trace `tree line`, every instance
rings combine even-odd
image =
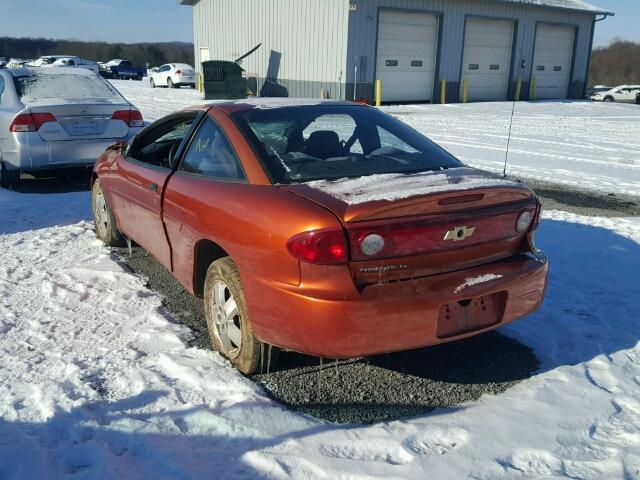
[[[616,40],[608,46],[594,49],[592,53],[589,84],[592,86],[597,85],[606,85],[612,87],[625,84],[640,84],[640,43],[635,43],[630,41]]]
[[[150,67],[157,66],[167,63],[187,63],[193,65],[194,57],[193,45],[189,43],[136,43],[132,44],[99,42],[87,42],[72,40],[59,40],[40,38],[22,38],[0,37],[0,57],[28,59],[34,59],[44,55],[54,55],[58,54],[74,56],[95,61],[107,62],[112,59],[119,58],[130,60],[137,66],[144,66],[148,63]]]

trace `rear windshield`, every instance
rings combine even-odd
[[[277,108],[255,108],[235,113],[233,118],[250,142],[260,158],[265,169],[274,183],[295,183],[315,180],[362,176],[383,173],[412,173],[452,168],[463,166],[457,159],[425,137],[398,120],[376,109],[355,105],[315,105]]]
[[[34,72],[24,76],[15,77],[16,90],[24,103],[32,103],[41,100],[55,99],[68,100],[78,99],[83,100],[97,99],[96,100],[121,103],[125,100],[120,95],[107,81],[96,75],[86,75],[71,73],[46,73]]]

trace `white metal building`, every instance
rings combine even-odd
[[[373,98],[375,79],[382,80],[382,100],[389,102],[412,102],[439,101],[444,80],[446,100],[452,103],[466,98],[470,101],[502,100],[514,98],[582,98],[585,94],[595,23],[614,14],[579,0],[179,0],[180,4],[193,6],[196,68],[206,59],[233,60],[259,43],[263,46],[243,62],[249,76],[256,78],[256,93],[265,96],[319,97],[321,92],[331,98]]]

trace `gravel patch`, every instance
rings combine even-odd
[[[291,352],[282,352],[278,363],[272,371],[253,376],[253,380],[261,384],[272,398],[292,409],[333,422],[346,423],[369,423],[422,414],[439,407],[452,407],[468,401],[476,400],[485,394],[498,394],[535,372],[539,364],[531,349],[517,341],[495,332],[470,339],[422,349],[338,362]],[[117,249],[116,252],[132,271],[145,277],[149,288],[160,294],[167,309],[180,321],[194,329],[195,337],[191,342],[193,346],[210,349],[202,300],[189,294],[165,268],[140,247],[134,247],[130,258],[127,249]]]

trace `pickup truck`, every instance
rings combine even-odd
[[[106,78],[117,79],[131,79],[142,80],[145,75],[146,77],[146,69],[134,67],[130,60],[114,59],[104,64],[100,64],[100,74]]]

